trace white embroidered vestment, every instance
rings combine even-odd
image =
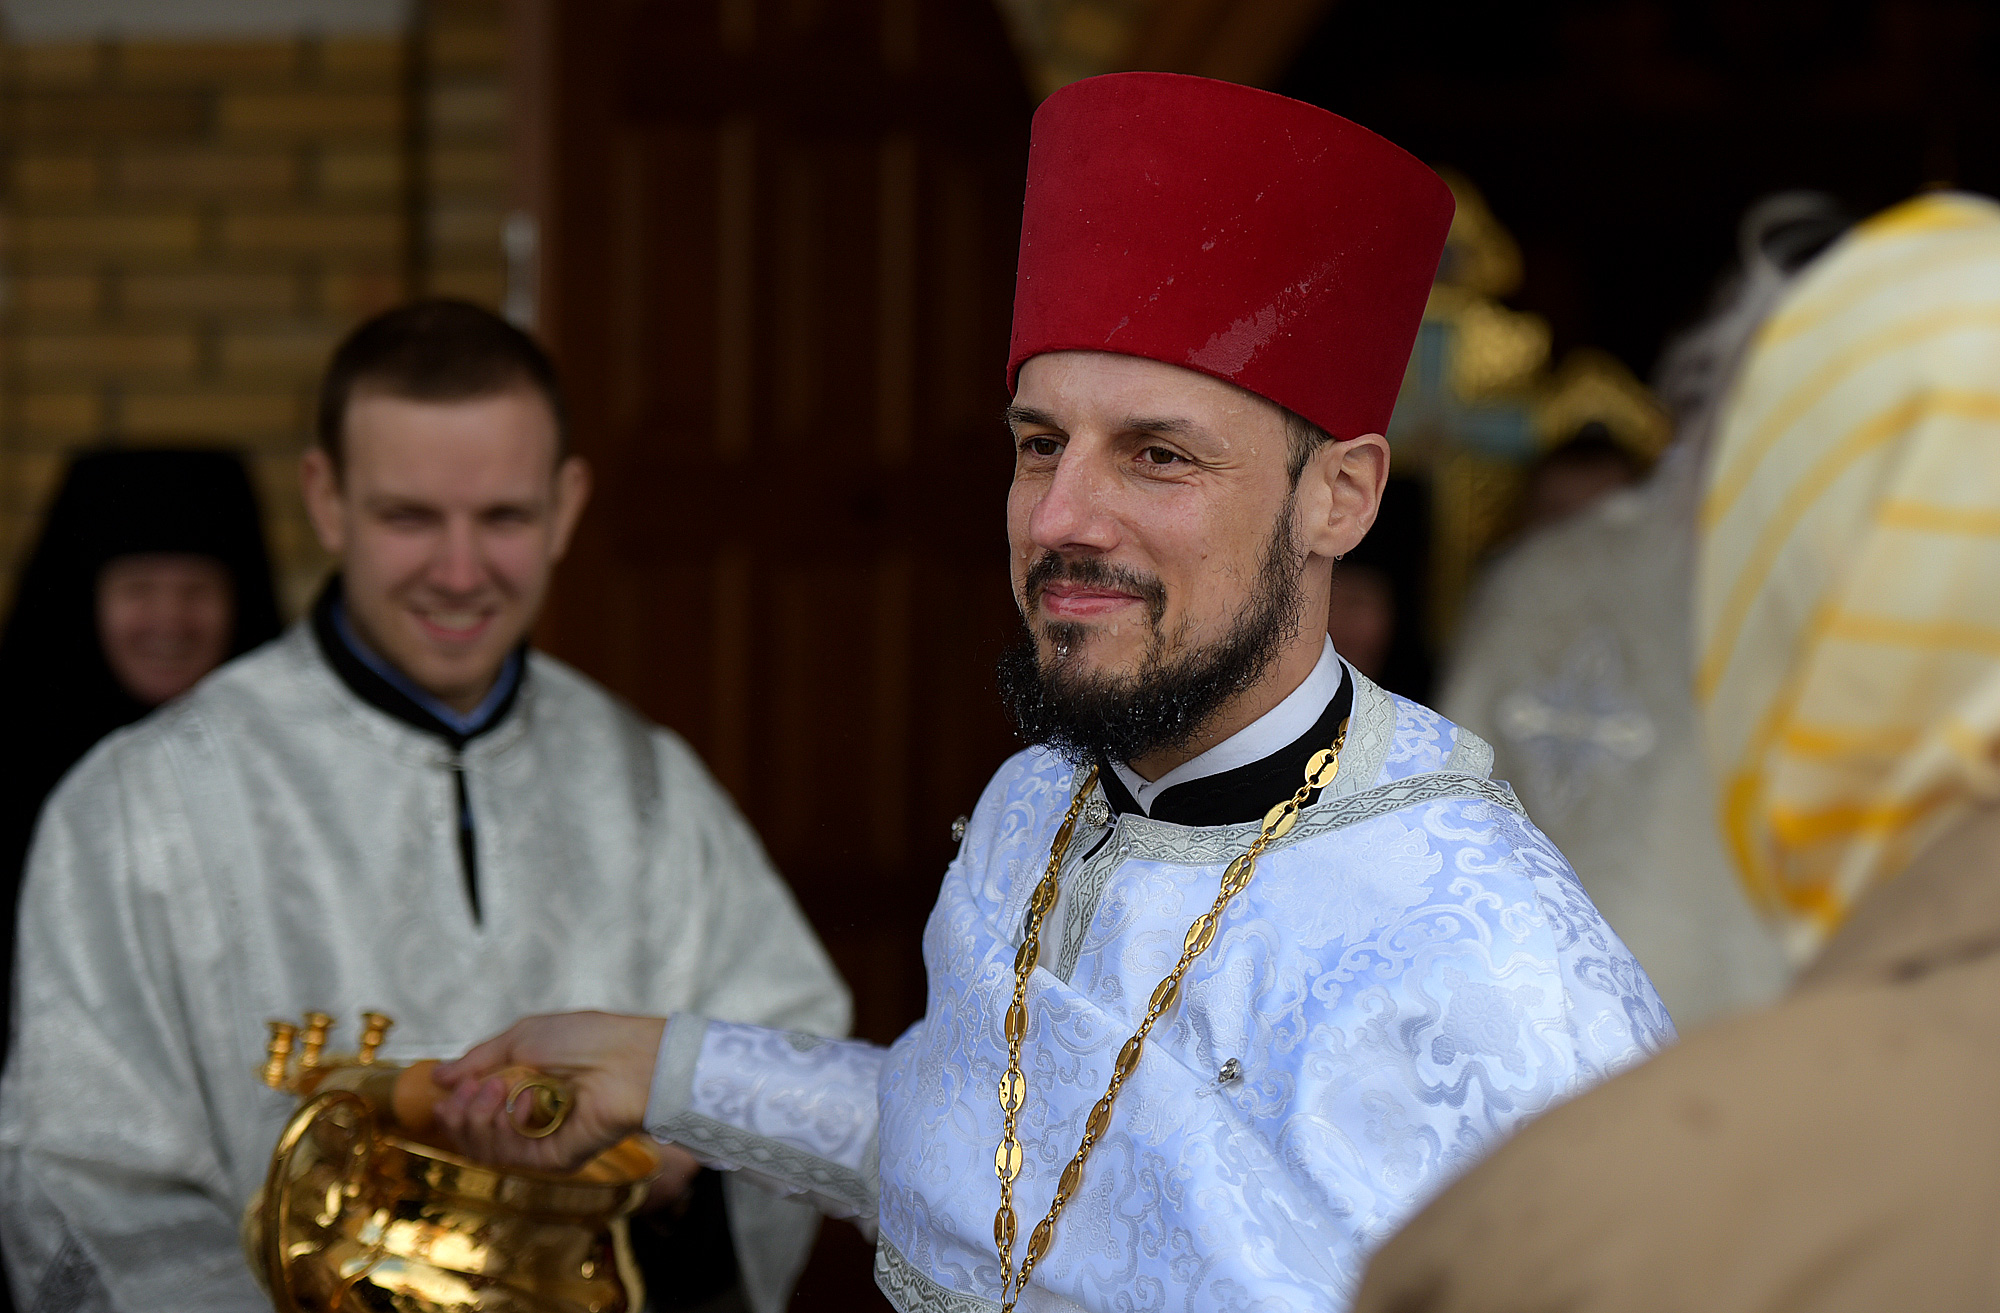
[[[1023,1310],[1344,1308],[1374,1245],[1517,1125],[1670,1041],[1673,1028],[1643,972],[1593,907],[1567,863],[1521,812],[1510,789],[1487,778],[1491,749],[1439,717],[1356,676],[1352,727],[1340,777],[1265,856],[1148,1044],[1020,1305]],[[998,1307],[994,1157],[1002,1120],[995,1093],[1008,1056],[1002,1027],[1027,903],[1079,777],[1066,762],[1034,749],[1010,759],[987,788],[946,878],[923,941],[929,986],[927,1014],[888,1050],[676,1015],[662,1047],[647,1126],[719,1164],[754,1174],[876,1232],[878,1283],[898,1310],[983,1313]],[[1028,993],[1022,1171],[1014,1189],[1022,1239],[1040,1218],[1154,986],[1179,956],[1187,927],[1213,901],[1224,865],[1250,845],[1256,825],[1186,828],[1130,814],[1078,834],[1061,879],[1096,893],[1073,964],[1047,946]]]

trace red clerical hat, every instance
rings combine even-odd
[[[1302,415],[1340,440],[1387,429],[1455,206],[1443,180],[1407,152],[1353,123],[1305,103],[1238,85],[1182,75],[1128,72],[1075,82],[1047,98],[1034,117],[1008,373],[1010,391],[1025,359],[1051,351],[1085,349],[1139,356],[1197,370],[1241,386]]]

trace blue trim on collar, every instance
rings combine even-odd
[[[342,598],[333,601],[332,616],[336,630],[343,643],[356,658],[422,709],[459,735],[468,738],[484,730],[519,682],[522,661],[519,649],[510,652],[493,686],[478,705],[470,713],[461,713],[420,687],[361,640],[348,621]]]

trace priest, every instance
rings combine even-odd
[[[1648,981],[1506,786],[1488,779],[1490,748],[1423,707],[1384,692],[1341,659],[1323,635],[1333,564],[1369,530],[1388,473],[1387,425],[1453,209],[1445,184],[1394,145],[1324,111],[1255,90],[1189,77],[1127,73],[1075,83],[1046,100],[1034,122],[1009,372],[1015,475],[1007,507],[1013,582],[1027,634],[1002,663],[1001,685],[1030,748],[1001,766],[969,821],[926,931],[927,1013],[888,1050],[677,1013],[663,1019],[598,1014],[530,1018],[454,1063],[445,1120],[470,1152],[526,1164],[561,1166],[638,1127],[857,1222],[877,1239],[877,1282],[899,1310],[1198,1308],[1318,1309],[1345,1304],[1368,1254],[1403,1218],[1524,1120],[1661,1046],[1673,1031]],[[578,1072],[581,1104],[559,1135],[530,1142],[508,1122],[496,1069],[512,1061]]]

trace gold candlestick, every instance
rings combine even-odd
[[[395,1022],[382,1012],[363,1012],[359,1049],[351,1054],[325,1052],[332,1016],[311,1011],[301,1027],[274,1019],[261,1080],[301,1100],[273,1152],[264,1187],[246,1209],[243,1238],[252,1269],[280,1313],[326,1313],[328,1292],[339,1291],[338,1307],[392,1309],[412,1313],[624,1313],[645,1307],[644,1284],[630,1254],[626,1219],[643,1201],[661,1163],[657,1145],[643,1134],[623,1141],[571,1175],[554,1176],[489,1167],[463,1158],[436,1143],[435,1103],[447,1093],[430,1078],[437,1062],[378,1062],[381,1044]],[[507,1083],[509,1112],[524,1099],[524,1134],[552,1133],[574,1104],[574,1087],[559,1075],[513,1067],[494,1074]],[[381,1225],[390,1216],[422,1217],[422,1225]]]
[[[372,1065],[387,1034],[394,1025],[394,1020],[381,1012],[365,1011],[361,1014],[364,1025],[356,1060],[359,1065]]]
[[[293,1049],[297,1028],[292,1023],[280,1020],[272,1020],[267,1023],[270,1033],[266,1059],[260,1073],[262,1079],[272,1089],[282,1088],[286,1082],[289,1059]]]
[[[314,1011],[306,1014],[300,1065],[301,1071],[318,1067],[330,1031],[335,1020],[325,1012]]]

